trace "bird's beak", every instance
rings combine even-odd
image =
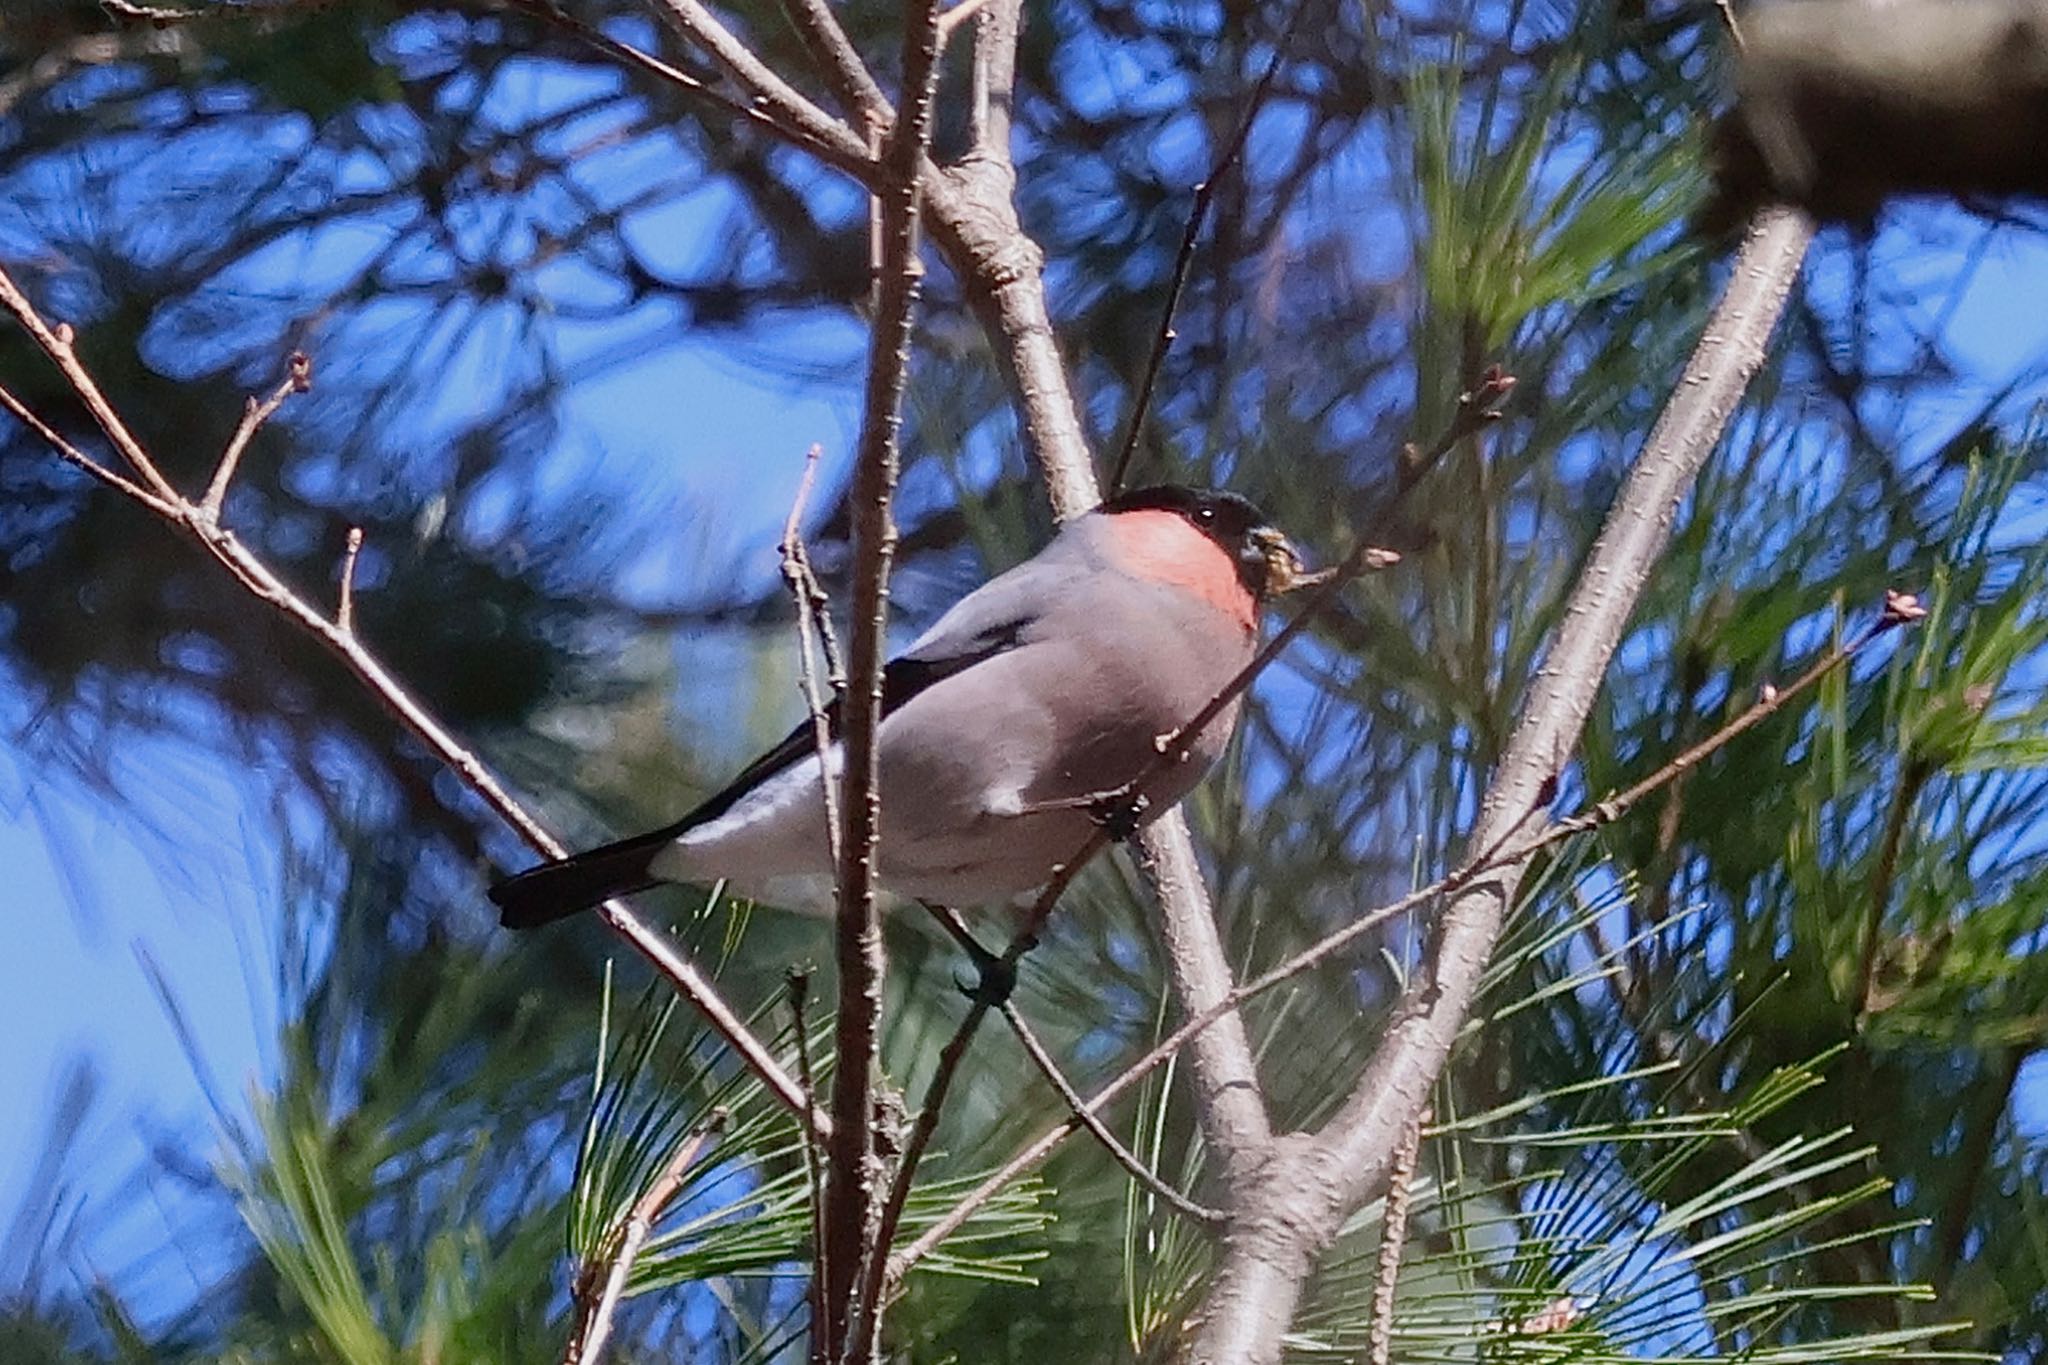
[[[1262,526],[1253,529],[1249,535],[1250,548],[1258,557],[1264,568],[1266,596],[1280,596],[1327,581],[1333,575],[1331,570],[1309,571],[1297,548],[1283,533],[1272,527]]]

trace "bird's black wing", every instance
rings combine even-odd
[[[512,929],[532,928],[563,918],[615,896],[646,889],[659,881],[651,873],[652,859],[679,835],[722,816],[762,783],[816,751],[813,723],[806,718],[776,745],[749,764],[732,781],[673,824],[539,866],[493,885],[487,894],[501,909],[501,924]],[[1027,621],[1019,618],[994,625],[965,638],[925,639],[909,654],[887,663],[882,676],[882,712],[885,716],[931,686],[1018,645]],[[835,741],[840,737],[842,709],[837,697],[825,708],[829,733]]]

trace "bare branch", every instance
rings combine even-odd
[[[793,87],[763,61],[698,0],[653,0],[652,7],[669,18],[670,24],[724,68],[752,98],[772,115],[778,127],[791,128],[814,144],[829,148],[859,164],[870,165],[864,138],[849,125],[830,116]]]
[[[561,10],[550,0],[509,0],[521,10],[569,34],[626,65],[656,77],[744,122],[795,146],[866,184],[872,180],[875,170],[871,157],[850,131],[818,112],[833,128],[788,119],[781,107],[764,100],[745,100],[732,97],[712,85]]]
[[[920,175],[930,143],[938,61],[937,0],[906,5],[902,50],[903,103],[889,135],[880,190],[884,252],[851,500],[854,548],[850,682],[842,703],[844,782],[835,943],[839,980],[832,1104],[835,1128],[828,1151],[825,1318],[821,1325],[827,1359],[863,1365],[878,1349],[881,1311],[878,1279],[887,1254],[887,1231],[880,1226],[872,1100],[885,962],[875,901],[877,841],[880,827],[879,749],[888,583],[895,541],[892,504],[899,464],[898,438],[922,268],[919,257]],[[691,0],[665,0],[673,9],[689,9]]]
[[[359,525],[349,529],[341,572],[338,602],[335,624],[340,631],[353,635],[354,631],[354,584],[357,565],[364,538],[364,531]]]
[[[0,385],[0,405],[47,444],[64,460],[93,478],[135,500],[159,515],[173,519],[178,515],[177,508],[124,476],[108,468],[74,445],[29,409],[9,390]]]
[[[59,368],[142,483],[139,487],[107,472],[96,474],[187,535],[252,594],[323,644],[399,724],[451,770],[542,857],[562,858],[568,850],[497,781],[474,752],[462,745],[350,630],[344,629],[283,582],[255,553],[172,488],[77,360],[67,328],[48,326],[5,271],[0,269],[0,306],[12,314]],[[830,1131],[830,1119],[808,1106],[801,1090],[689,959],[670,940],[647,926],[619,900],[599,906],[600,917],[625,939],[675,988],[790,1110],[822,1131]],[[93,473],[98,467],[45,424],[24,418],[66,460]]]
[[[607,1344],[618,1304],[622,1300],[633,1263],[651,1234],[653,1224],[679,1191],[687,1173],[707,1141],[727,1124],[728,1113],[717,1108],[689,1133],[658,1177],[637,1200],[613,1236],[608,1270],[599,1296],[590,1304],[565,1348],[562,1365],[597,1365]]]
[[[1004,1001],[1000,1010],[1034,1065],[1067,1105],[1069,1111],[1137,1182],[1183,1217],[1212,1226],[1223,1223],[1225,1216],[1221,1211],[1201,1205],[1169,1184],[1124,1145],[1075,1090],[1012,1001]]]
[[[1298,24],[1313,0],[1297,0],[1286,25],[1276,38],[1266,65],[1230,137],[1202,180],[1194,186],[1190,213],[1171,269],[1159,327],[1140,380],[1108,485],[1113,493],[1122,489],[1147,416],[1165,355],[1176,337],[1173,324],[1200,233],[1210,210],[1219,181],[1240,161],[1252,129],[1282,65]]]
[[[818,651],[822,645],[834,691],[843,686],[829,611],[829,602],[812,568],[802,536],[802,523],[822,453],[821,447],[815,444],[808,449],[805,466],[785,527],[780,549],[782,572],[797,606],[800,682],[813,730],[814,747],[821,773],[830,772],[831,724],[816,671]],[[829,780],[820,783],[831,856],[836,867],[842,848],[837,786]]]
[[[1509,746],[1484,796],[1470,843],[1478,849],[1513,846],[1543,820],[1542,806],[1604,680],[1606,667],[1665,543],[1678,507],[1758,366],[1812,232],[1810,220],[1791,210],[1760,214],[1691,359],[1612,510],[1569,599],[1557,637],[1533,682]],[[1384,1184],[1394,1151],[1438,1076],[1467,1013],[1527,854],[1471,881],[1448,905],[1411,1001],[1390,1029],[1350,1096],[1309,1146],[1296,1179],[1271,1178],[1266,1192],[1283,1203],[1226,1245],[1191,1351],[1196,1358],[1253,1362],[1276,1361],[1308,1269],[1349,1211]]]
[[[1386,1198],[1373,1284],[1372,1305],[1366,1356],[1367,1365],[1390,1365],[1395,1292],[1404,1251],[1412,1184],[1419,1156],[1422,1127],[1427,1121],[1426,1110],[1411,1123],[1394,1155]]]
[[[211,481],[199,505],[199,514],[209,522],[217,522],[229,486],[244,453],[258,431],[282,406],[290,395],[307,392],[311,386],[311,362],[305,353],[294,351],[288,359],[286,377],[262,400],[252,396],[246,402],[244,414],[223,452]]]
[[[71,327],[67,324],[48,325],[6,271],[0,269],[0,307],[11,313],[68,381],[124,463],[161,504],[179,505],[184,502],[141,448],[76,355]]]
[[[842,111],[852,123],[864,126],[878,119],[885,127],[894,119],[894,109],[850,39],[828,0],[782,0],[783,10],[804,41],[815,66],[832,87]]]

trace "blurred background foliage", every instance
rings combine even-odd
[[[1611,678],[1563,797],[1595,797],[1646,774],[1866,620],[1888,584],[1922,592],[1931,617],[1557,862],[1534,888],[1436,1109],[1396,1321],[1395,1358],[1925,1358],[1938,1342],[2030,1361],[2048,1350],[2045,900],[2041,360],[1982,282],[2043,281],[2029,229],[1912,207],[1869,240],[1822,237],[1769,366],[1696,493]],[[665,820],[793,715],[787,599],[735,528],[779,522],[798,452],[752,452],[732,467],[691,435],[719,388],[680,357],[704,349],[791,395],[852,402],[867,274],[864,200],[829,172],[589,49],[521,6],[276,3],[189,24],[117,23],[89,0],[23,0],[0,17],[0,255],[57,317],[168,473],[198,485],[252,390],[305,348],[317,383],[262,433],[227,504],[229,521],[297,584],[331,586],[347,527],[365,527],[359,622],[394,669],[577,840]],[[1137,478],[1229,483],[1330,558],[1365,537],[1409,547],[1404,567],[1362,586],[1261,684],[1228,769],[1191,803],[1236,956],[1261,966],[1447,865],[1600,516],[1693,340],[1723,264],[1685,234],[1726,44],[1714,6],[1640,1],[1107,3],[1031,0],[1017,88],[1019,190],[1090,431],[1111,449],[1148,350],[1190,198],[1291,21],[1284,61],[1239,169],[1222,182],[1137,462]],[[569,1325],[572,1266],[621,1194],[577,1177],[595,1058],[625,1046],[627,1007],[601,1032],[611,944],[590,925],[505,943],[483,913],[483,880],[524,856],[341,672],[139,513],[69,475],[12,424],[0,439],[0,640],[7,795],[17,810],[81,800],[115,811],[178,877],[246,855],[188,805],[196,773],[227,773],[276,861],[256,991],[279,1029],[259,1096],[221,1096],[219,1133],[160,1144],[158,1163],[191,1197],[146,1234],[100,1230],[139,1186],[91,1162],[92,1064],[64,1072],[0,1272],[0,1360],[553,1360]],[[1207,1252],[1099,1152],[1074,1142],[896,1313],[897,1346],[917,1360],[1168,1357]],[[931,278],[909,414],[900,610],[912,624],[1043,541],[1050,524],[986,342],[943,268]],[[623,1328],[630,1358],[779,1359],[801,1328],[801,1183],[786,1133],[763,1121],[724,1135],[648,1272]],[[1078,889],[1018,997],[1080,1084],[1110,1076],[1170,1018],[1147,912],[1120,865]],[[1308,1122],[1350,1083],[1423,930],[1413,920],[1252,1007],[1280,1119]],[[990,1029],[957,1089],[927,1179],[954,1182],[1000,1161],[1055,1104],[1011,1040]],[[764,910],[737,918],[679,895],[662,906],[786,1047],[783,971],[820,954],[819,926]],[[950,948],[896,924],[888,1064],[913,1100],[960,1008]],[[1361,1349],[1379,1213],[1368,1210],[1334,1253],[1292,1346],[1306,1357]],[[654,1087],[673,1126],[713,1103],[744,1110],[728,1065],[681,1020],[626,1083]],[[1519,377],[1508,416],[1395,500],[1402,442],[1428,440],[1489,362]],[[1168,1177],[1202,1192],[1200,1141],[1170,1074],[1114,1117]],[[0,336],[0,375],[66,432],[88,424],[58,379],[13,331]],[[626,0],[574,0],[568,11],[709,78],[706,65]],[[780,12],[755,0],[728,11],[773,64],[821,90]],[[895,8],[849,0],[845,22],[886,75]],[[661,445],[593,438],[593,403],[636,408]],[[810,528],[829,582],[845,558],[846,516],[834,493]],[[613,1118],[598,1136],[619,1173],[654,1132]],[[939,151],[959,149],[965,99],[946,99]]]

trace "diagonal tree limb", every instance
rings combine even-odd
[[[857,126],[868,126],[879,121],[885,128],[894,118],[894,108],[854,46],[828,0],[781,0],[783,11],[798,32],[821,76],[831,85],[842,113]]]
[[[880,1279],[888,1254],[876,1192],[880,1178],[872,1117],[885,961],[876,904],[876,862],[881,810],[878,731],[881,719],[888,585],[895,535],[891,506],[899,467],[898,441],[922,269],[920,258],[920,179],[931,137],[939,47],[937,0],[909,0],[905,7],[902,54],[903,102],[887,138],[879,194],[883,250],[860,437],[851,495],[854,552],[848,692],[843,701],[843,778],[836,942],[839,989],[826,1200],[824,1321],[820,1326],[826,1359],[864,1365],[879,1349]]]
[[[865,146],[846,129],[826,126],[836,121],[798,123],[789,120],[784,110],[768,100],[740,99],[562,10],[553,0],[505,0],[509,4],[625,65],[671,84],[689,96],[715,106],[736,119],[802,149],[864,184],[873,177],[873,164]]]
[[[1678,781],[1705,759],[1815,687],[1885,633],[1923,617],[1925,610],[1911,595],[1888,591],[1881,615],[1854,639],[1824,654],[1787,686],[1769,691],[1736,717],[1623,792],[1599,800],[1572,817],[1551,823],[1522,841],[1477,852],[1460,867],[1429,884],[1367,912],[1237,987],[1222,1002],[1191,1016],[1077,1107],[1076,1116],[1042,1133],[955,1205],[946,1215],[895,1256],[897,1278],[961,1226],[973,1212],[1032,1169],[1084,1123],[1178,1053],[1181,1048],[1237,1006],[1330,959],[1380,925],[1474,885],[1499,868],[1521,866],[1538,853],[1579,834],[1613,824],[1648,797]],[[1299,1142],[1302,1135],[1292,1135],[1281,1142]]]
[[[1670,401],[1652,431],[1574,587],[1555,640],[1534,679],[1513,736],[1489,784],[1470,843],[1481,849],[1508,845],[1543,827],[1545,802],[1578,737],[1641,592],[1666,543],[1680,504],[1761,362],[1812,232],[1811,222],[1795,211],[1774,209],[1759,215],[1733,265],[1732,274]],[[1492,870],[1450,900],[1417,985],[1351,1094],[1321,1132],[1292,1142],[1261,1175],[1249,1218],[1228,1233],[1189,1354],[1192,1361],[1275,1362],[1312,1266],[1350,1211],[1383,1186],[1405,1131],[1422,1108],[1465,1018],[1527,858]]]
[[[4,269],[0,269],[0,309],[14,316],[61,372],[140,481],[134,484],[95,462],[15,402],[6,405],[65,459],[122,492],[192,540],[254,596],[319,641],[362,684],[385,711],[467,785],[536,852],[551,859],[566,856],[567,849],[395,677],[349,625],[331,617],[285,583],[233,533],[172,487],[100,390],[74,352],[69,327],[48,325]],[[599,915],[681,993],[787,1108],[827,1131],[830,1119],[810,1106],[801,1089],[676,944],[644,923],[618,900],[600,906]]]
[[[708,53],[751,97],[772,112],[777,121],[855,161],[868,162],[867,141],[849,125],[831,116],[794,88],[719,20],[700,0],[649,0],[649,5],[687,39]]]

